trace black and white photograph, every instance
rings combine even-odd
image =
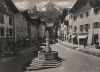
[[[0,0],[0,72],[100,72],[100,0]]]

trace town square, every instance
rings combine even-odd
[[[0,72],[100,72],[100,0],[0,0]]]

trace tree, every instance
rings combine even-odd
[[[63,11],[61,17],[61,22],[63,23],[65,18],[68,13],[68,10],[67,9],[63,9]]]

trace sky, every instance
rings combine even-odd
[[[12,0],[18,9],[22,9],[23,10],[28,9],[35,6],[35,5],[39,8],[45,6],[48,2],[49,1],[53,1],[58,7],[63,8],[71,8],[74,4],[76,1],[77,0]]]

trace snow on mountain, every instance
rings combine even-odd
[[[42,11],[44,11],[56,9],[57,11],[61,11],[63,9],[59,7],[53,2],[50,1],[48,2],[42,7],[37,8],[37,10]]]

